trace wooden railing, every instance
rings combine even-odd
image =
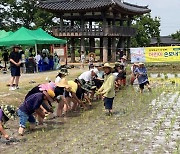
[[[109,26],[105,27],[97,26],[89,26],[81,27],[77,25],[76,26],[72,26],[54,27],[53,26],[52,31],[54,35],[54,36],[61,37],[81,37],[79,36],[90,37],[88,36],[97,37],[110,36],[114,37],[123,36],[134,36],[136,32],[136,30],[135,29],[131,27],[115,26]]]

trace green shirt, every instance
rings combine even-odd
[[[115,97],[115,77],[111,72],[109,75],[105,75],[104,82],[100,89],[99,90],[99,91],[103,91],[101,92],[105,94],[102,96],[109,98],[111,98]]]

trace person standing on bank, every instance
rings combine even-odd
[[[115,95],[115,77],[112,73],[112,68],[109,63],[105,63],[103,67],[105,75],[104,78],[104,82],[103,84],[98,91],[98,93],[102,95],[104,102],[105,109],[107,110],[107,115],[110,115],[108,116],[112,115],[113,111],[112,110],[113,102]]]
[[[19,48],[19,46],[15,46],[14,45],[13,50],[10,54],[9,59],[10,59],[10,63],[11,75],[10,86],[9,90],[12,90],[19,89],[18,84],[19,84],[20,72],[21,57],[19,53],[20,46]],[[13,84],[15,80],[15,86],[14,88]]]
[[[6,72],[7,70],[7,64],[9,60],[9,54],[7,50],[4,50],[4,53],[2,55],[4,62],[5,66],[4,67]]]

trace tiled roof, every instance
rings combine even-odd
[[[173,44],[171,45],[176,44],[180,44],[180,42],[174,39],[170,36],[160,36],[160,44]],[[151,44],[150,42],[151,45],[156,44],[157,44],[157,38],[151,38]]]
[[[123,3],[119,0],[50,0],[48,1],[40,1],[36,6],[43,9],[55,11],[60,12],[76,11],[81,10],[81,11],[85,10],[98,9],[113,6],[117,6],[121,9],[128,11],[132,13],[142,14],[145,13],[152,11],[146,7],[148,6],[145,7],[134,5],[127,3]]]

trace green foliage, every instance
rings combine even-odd
[[[134,22],[133,27],[137,29],[137,34],[136,36],[132,38],[132,47],[138,47],[149,46],[150,42],[150,40],[153,36],[154,37],[158,38],[159,41],[160,35],[160,28],[159,30],[160,24],[160,18],[158,17],[152,18],[150,14],[146,14],[142,16],[135,17],[135,24]]]
[[[180,30],[170,36],[174,37],[172,38],[174,39],[178,39],[176,40],[180,41]]]
[[[14,31],[23,26],[30,29],[35,29],[40,27],[44,29],[49,31],[52,25],[56,25],[55,24],[52,20],[53,19],[53,15],[52,14],[39,9],[36,7],[35,6],[37,2],[37,0],[21,0],[17,1],[13,0],[1,0],[0,5],[4,6],[5,7],[0,7],[0,12],[1,10],[2,14],[0,14],[0,28],[8,31],[10,30]]]

